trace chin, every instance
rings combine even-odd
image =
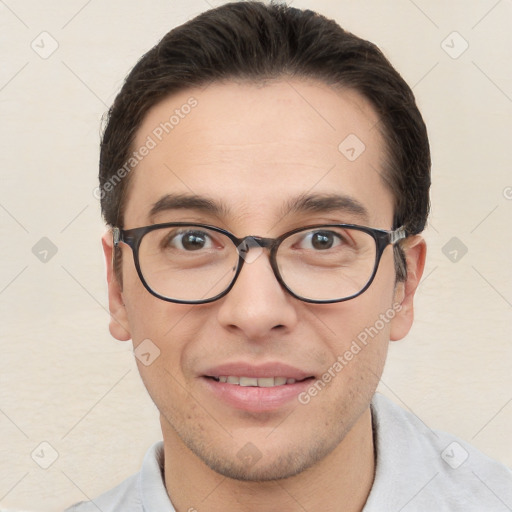
[[[274,449],[269,450],[269,454],[260,452],[254,444],[248,442],[233,455],[227,456],[226,452],[220,454],[202,451],[195,453],[210,469],[223,476],[235,480],[249,482],[268,482],[290,478],[307,470],[326,457],[336,446],[331,446],[322,439],[317,439],[307,450],[303,443],[296,447],[287,449],[283,446],[280,454]],[[193,447],[189,446],[194,452]]]

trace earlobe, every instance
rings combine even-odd
[[[102,244],[105,257],[108,289],[108,294],[110,317],[109,329],[112,336],[120,341],[126,341],[132,338],[129,330],[126,310],[122,294],[121,286],[114,270],[113,253],[114,250],[111,231],[110,230],[102,236]]]
[[[396,283],[394,302],[400,305],[400,308],[397,307],[397,313],[391,322],[390,341],[396,341],[402,339],[409,331],[412,325],[414,318],[414,296],[420,282],[424,269],[426,254],[426,242],[421,236],[417,235],[406,240],[403,249],[405,254],[407,267],[407,277],[404,282]]]

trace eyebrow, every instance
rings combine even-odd
[[[363,204],[351,196],[338,194],[309,194],[293,198],[286,203],[283,209],[283,214],[294,213],[345,213],[350,214],[364,221],[368,221],[369,217],[368,211]]]
[[[149,213],[149,217],[152,218],[156,215],[164,211],[185,209],[194,210],[219,216],[226,216],[229,214],[229,210],[224,203],[215,201],[206,197],[196,195],[180,194],[166,194],[154,203]]]
[[[343,213],[350,214],[366,222],[369,217],[368,210],[356,199],[348,195],[332,194],[304,194],[290,199],[282,206],[281,213],[283,217],[293,213],[299,214],[308,213]],[[153,204],[149,213],[150,219],[158,214],[167,211],[184,209],[197,211],[225,218],[229,216],[231,212],[229,208],[224,202],[193,194],[166,194]]]

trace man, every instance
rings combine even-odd
[[[119,340],[132,340],[141,377],[160,414],[163,440],[148,451],[140,472],[90,503],[78,504],[67,510],[86,511],[317,511],[503,511],[512,509],[512,472],[455,437],[429,429],[417,418],[375,393],[385,362],[389,341],[403,339],[413,323],[413,298],[423,271],[427,246],[421,236],[429,210],[430,160],[427,132],[410,89],[377,48],[313,12],[254,2],[239,2],[208,11],[166,35],[132,70],[110,111],[101,146],[99,195],[109,231],[102,240],[107,262],[112,335]]]

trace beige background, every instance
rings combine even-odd
[[[1,348],[0,383],[0,504],[5,507],[43,511],[58,510],[75,501],[92,497],[139,469],[143,453],[160,435],[157,412],[139,380],[129,343],[116,342],[109,336],[104,268],[99,240],[104,228],[93,192],[96,184],[100,120],[134,62],[170,29],[212,5],[223,3],[211,0],[151,0],[147,2],[105,0],[0,1],[0,85],[1,153],[0,224],[2,260],[0,267]],[[512,321],[512,157],[510,120],[512,116],[512,2],[508,0],[449,1],[405,0],[388,1],[294,0],[293,6],[313,8],[337,20],[346,28],[377,43],[412,86],[429,127],[433,154],[432,217],[426,235],[429,245],[427,270],[419,291],[416,324],[407,339],[392,346],[380,390],[415,413],[430,426],[454,433],[512,467]],[[51,240],[58,252],[44,264],[31,250],[43,236]],[[37,36],[46,30],[60,47],[45,60],[31,48],[32,40],[39,52],[51,50],[50,36]],[[453,236],[458,246],[446,246],[445,253],[458,249],[458,260],[452,263],[442,250]],[[52,454],[59,456],[47,470],[35,463],[51,463]],[[464,48],[465,40],[470,47],[457,58],[452,58]],[[462,257],[462,243],[468,250]]]

